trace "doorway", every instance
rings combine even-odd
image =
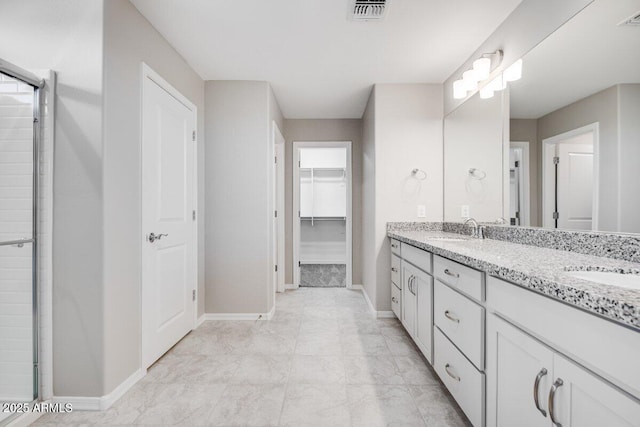
[[[509,168],[510,210],[510,225],[519,226],[530,226],[530,186],[529,163],[529,142],[523,141],[511,141],[509,152]]]
[[[274,292],[285,292],[285,187],[285,139],[275,121],[272,121],[272,128],[273,153],[274,163],[272,180],[273,184],[273,204],[274,208],[273,229],[273,251],[274,275],[273,279],[274,287]]]
[[[294,209],[293,258],[294,287],[341,287],[352,288],[352,191],[351,142],[293,142],[293,180],[294,186],[293,203]]]
[[[597,123],[583,127],[543,140],[543,226],[551,228],[581,230],[597,230],[598,192],[598,128]]]
[[[196,326],[197,289],[196,156],[196,107],[149,67],[143,64],[142,83],[142,237],[142,367],[147,368]]]

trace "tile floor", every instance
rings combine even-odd
[[[422,426],[437,427],[470,425],[396,319],[372,319],[361,292],[333,288],[323,289],[306,288],[278,295],[276,313],[272,321],[213,321],[205,323],[187,336],[149,369],[148,374],[106,412],[75,412],[68,414],[51,414],[43,416],[35,425],[143,425],[220,426],[317,426],[328,427],[351,426]]]

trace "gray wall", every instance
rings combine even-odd
[[[599,123],[599,169],[600,173],[599,182],[600,189],[599,198],[599,230],[608,231],[619,231],[618,213],[619,209],[618,160],[618,140],[619,136],[618,125],[618,89],[614,86],[552,112],[538,119],[538,137],[540,145],[538,155],[540,172],[542,168],[542,141],[550,137],[597,122]],[[538,186],[538,199],[542,200],[542,185]],[[541,204],[539,202],[538,213],[538,218],[542,219]]]
[[[205,85],[205,129],[207,141],[206,160],[206,222],[205,227],[206,297],[205,312],[210,313],[266,313],[271,309],[273,268],[271,252],[272,217],[270,191],[272,169],[271,120],[281,118],[268,83],[252,81],[207,81]]]
[[[30,0],[30,1],[3,1],[0,22],[0,57],[26,69],[51,69],[56,71],[58,79],[56,101],[53,206],[54,221],[53,226],[53,333],[54,395],[101,396],[104,391],[103,367],[105,360],[103,326],[104,309],[103,288],[103,147],[102,132],[103,0]]]
[[[352,141],[352,215],[353,232],[352,236],[353,244],[353,284],[362,284],[362,273],[360,252],[362,221],[361,194],[362,190],[362,119],[331,119],[319,120],[297,119],[285,119],[283,133],[286,141],[285,148],[286,163],[285,168],[285,263],[286,269],[285,282],[289,284],[293,283],[293,209],[292,205],[293,191],[293,141]]]
[[[386,223],[392,221],[441,221],[443,210],[443,137],[442,132],[443,110],[442,86],[437,84],[383,84],[375,86],[363,119],[363,206],[366,217],[363,221],[363,286],[377,311],[390,311],[390,252],[386,232]],[[421,182],[421,189],[415,196],[407,197],[405,191],[412,183],[411,172],[415,167],[427,172],[427,179]],[[417,218],[417,207],[420,203],[426,206],[427,218]]]
[[[620,116],[619,120],[620,126],[620,177],[620,231],[640,233],[640,192],[638,188],[638,170],[640,158],[640,84],[623,84],[618,86],[619,96]]]
[[[539,159],[541,152],[540,145],[537,135],[537,119],[510,119],[510,141],[522,141],[529,142],[529,166],[530,184],[529,188],[530,200],[530,210],[529,214],[530,222],[530,226],[541,226],[541,223],[538,210],[539,209],[538,188],[541,188],[541,182],[542,178],[539,172]]]
[[[141,229],[140,180],[141,172],[140,141],[141,123],[140,104],[141,82],[141,61],[158,73],[197,107],[198,156],[199,218],[204,218],[204,82],[128,0],[107,0],[104,5],[104,201],[104,292],[105,394],[112,390],[140,367],[140,314],[141,271],[140,240],[146,231]],[[199,238],[199,257],[198,290],[200,295],[198,313],[204,313],[204,238]],[[198,236],[204,236],[204,219],[198,223]]]

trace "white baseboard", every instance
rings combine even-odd
[[[353,285],[353,289],[357,289],[361,290],[368,305],[372,316],[375,318],[396,318],[395,314],[391,311],[377,311],[373,305],[362,285],[357,285]],[[355,287],[357,286],[360,288]]]
[[[99,411],[103,411],[108,409],[141,379],[146,375],[146,370],[142,369],[139,369],[108,394],[100,397],[62,396],[55,396],[51,399],[53,403],[71,403],[74,410]]]
[[[200,325],[203,321],[215,320],[271,320],[275,312],[275,304],[268,313],[205,313],[198,321]]]
[[[298,289],[298,286],[297,286],[293,284],[285,284],[285,290],[293,290]]]
[[[197,318],[196,324],[194,329],[196,329],[204,323],[206,319],[206,314],[204,314]]]
[[[352,284],[351,289],[354,290],[359,290],[364,291],[363,285],[359,284]]]

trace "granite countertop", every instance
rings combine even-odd
[[[489,239],[475,239],[459,234],[440,231],[389,230],[387,236],[453,260],[485,272],[490,275],[508,281],[631,327],[640,331],[640,291],[578,279],[568,275],[566,271],[577,270],[608,271],[640,275],[640,263],[631,262],[521,244]],[[451,241],[440,240],[439,238],[462,238],[466,240]]]

